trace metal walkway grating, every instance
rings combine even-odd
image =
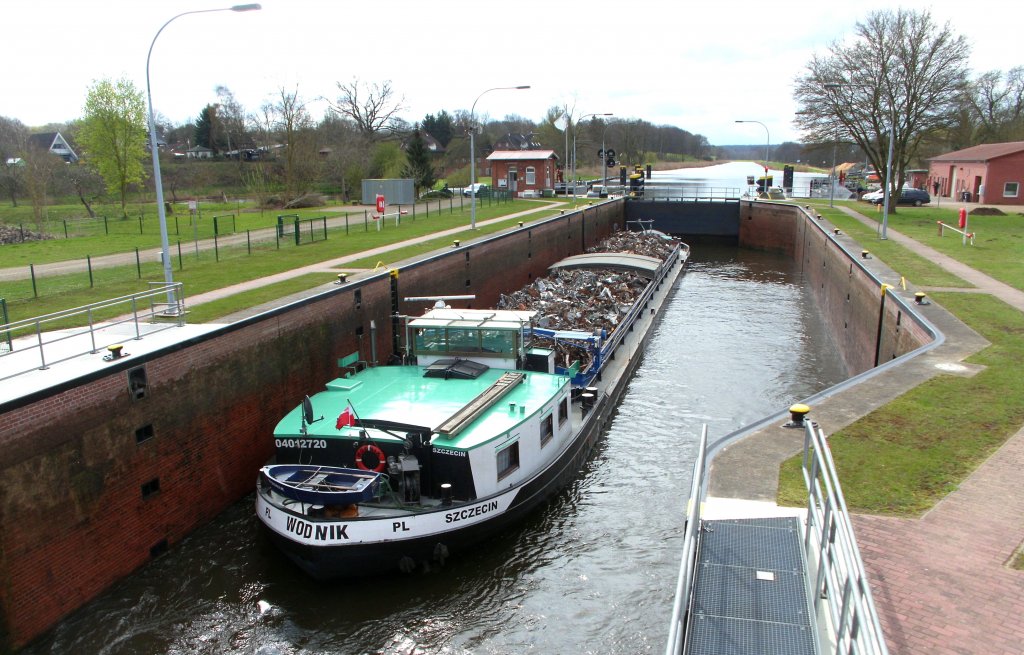
[[[705,521],[694,584],[687,653],[691,655],[763,655],[781,653],[788,655],[813,655],[817,653],[815,631],[809,613],[799,519],[791,517]]]

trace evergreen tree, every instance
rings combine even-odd
[[[419,128],[417,126],[405,146],[406,163],[402,171],[402,176],[414,179],[416,195],[418,197],[421,189],[428,189],[432,188],[436,180],[430,153],[427,149]]]
[[[427,133],[434,137],[446,149],[453,136],[454,128],[454,118],[443,109],[436,117],[430,113],[425,117],[422,123],[422,129]]]
[[[196,145],[203,146],[216,151],[215,127],[217,119],[216,112],[216,106],[212,105],[207,105],[202,110],[194,125],[194,140]]]

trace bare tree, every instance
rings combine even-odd
[[[279,96],[273,108],[274,124],[275,131],[282,137],[285,146],[284,179],[286,202],[292,201],[305,193],[315,178],[318,164],[312,120],[296,88],[294,92],[289,92],[282,87],[279,91]]]
[[[24,186],[32,205],[34,222],[38,231],[43,232],[47,197],[52,180],[58,166],[64,165],[63,161],[51,153],[46,148],[30,147],[23,152],[24,172]]]
[[[219,100],[217,115],[219,122],[219,126],[226,140],[228,153],[235,150],[240,167],[242,162],[241,151],[246,135],[245,129],[246,120],[245,113],[241,105],[235,98],[229,88],[223,85],[218,85],[215,90]]]
[[[328,102],[332,110],[350,119],[360,131],[375,141],[382,136],[391,136],[396,130],[397,113],[404,109],[404,97],[395,99],[390,80],[379,84],[363,85],[355,78],[350,84],[337,83],[340,94],[335,103]]]
[[[1000,71],[991,71],[982,75],[972,83],[967,97],[972,117],[978,126],[973,140],[978,143],[1015,140],[1024,134],[1024,73],[1024,67],[1018,66],[1008,71],[1005,75]]]
[[[890,181],[890,194],[898,197],[906,170],[924,138],[951,125],[965,88],[969,47],[963,36],[954,35],[948,23],[941,27],[934,23],[928,11],[899,10],[871,12],[865,22],[856,24],[856,37],[851,43],[834,42],[825,56],[814,56],[807,66],[807,73],[797,78],[794,96],[801,106],[795,122],[809,142],[853,141],[862,149],[879,175]],[[891,127],[893,143],[893,175],[886,169]]]

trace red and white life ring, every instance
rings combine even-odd
[[[386,463],[386,457],[384,452],[377,446],[372,444],[365,444],[358,449],[355,454],[355,463],[358,468],[364,470],[371,470],[375,472],[381,472],[385,469]],[[364,455],[369,452],[373,454],[377,459],[377,465],[372,468],[366,465],[363,460]]]

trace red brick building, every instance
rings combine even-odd
[[[554,189],[557,156],[553,150],[496,150],[486,158],[491,167],[491,173],[494,189],[501,191],[510,191],[513,197],[518,197],[527,191],[535,191],[540,196],[543,189]]]
[[[961,200],[966,192],[970,194],[968,200],[993,205],[1024,205],[1024,191],[1020,188],[1024,177],[1024,141],[980,145],[938,156],[929,160],[928,190],[935,195]]]

